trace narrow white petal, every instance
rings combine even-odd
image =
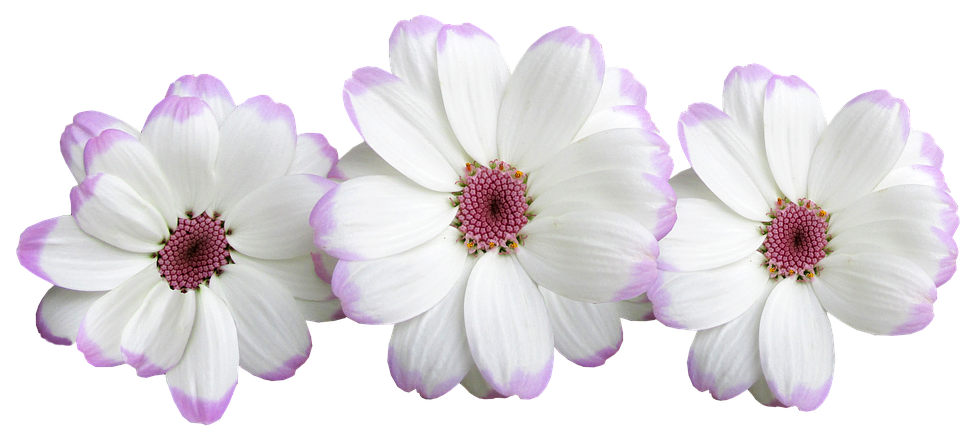
[[[696,198],[710,200],[723,204],[723,203],[703,182],[697,174],[691,167],[687,169],[679,172],[669,180],[670,185],[674,188],[677,198]]]
[[[339,261],[334,271],[332,282],[333,290],[341,301],[346,315],[356,321],[363,323],[397,323],[417,316],[435,305],[449,292],[460,276],[467,256],[459,231],[448,226],[444,231],[429,241],[407,251],[370,261]]]
[[[496,392],[493,388],[484,378],[474,363],[472,365],[470,370],[461,382],[461,384],[469,393],[478,398],[486,399],[504,398],[502,394]]]
[[[36,317],[36,327],[42,338],[54,344],[61,345],[70,345],[75,341],[82,318],[93,303],[108,292],[79,291],[53,286],[45,294],[37,308]]]
[[[847,103],[831,121],[825,130],[812,158],[809,175],[808,194],[820,206],[828,210],[840,210],[872,191],[889,172],[902,154],[909,132],[909,111],[902,101],[893,97],[885,91],[878,90],[862,94]]]
[[[838,251],[817,263],[824,270],[812,282],[812,287],[825,310],[845,323],[859,330],[873,334],[890,335],[908,334],[921,330],[929,324],[933,317],[933,305],[937,297],[936,285],[920,268],[902,257],[886,253],[865,253],[848,254]]]
[[[769,280],[769,274],[764,266],[765,258],[759,253],[755,252],[743,259],[734,263],[708,270],[689,272],[662,272],[662,286],[648,292],[648,296],[653,303],[657,319],[668,326],[686,329],[700,330],[714,327],[729,322],[746,311],[762,294]]]
[[[165,373],[180,361],[194,322],[196,307],[196,293],[192,289],[182,292],[173,290],[164,282],[160,282],[150,290],[139,309],[133,314],[123,330],[120,340],[121,352],[125,362],[136,369],[139,376],[148,377]]]
[[[307,255],[315,249],[312,239],[312,230],[309,224],[309,217],[318,200],[337,184],[321,177],[308,174],[296,174],[281,177],[267,182],[247,195],[223,216],[225,228],[228,234],[227,239],[231,247],[247,255],[268,259],[284,259]]]
[[[327,301],[335,298],[330,285],[319,277],[316,271],[316,264],[312,255],[306,255],[287,259],[275,260],[262,259],[249,256],[234,251],[231,256],[235,263],[246,266],[266,274],[283,285],[286,290],[295,298],[314,301]]]
[[[298,135],[293,162],[291,163],[288,174],[311,174],[327,178],[332,176],[330,173],[338,163],[338,157],[337,150],[331,146],[327,140],[322,134],[314,133],[306,133]]]
[[[575,137],[575,141],[598,132],[612,129],[627,128],[640,128],[653,132],[658,131],[645,107],[647,94],[644,86],[638,82],[628,70],[620,68],[608,67],[605,71],[602,86],[596,103],[589,117]]]
[[[480,164],[485,164],[497,157],[497,123],[501,102],[510,73],[494,39],[470,23],[457,26],[446,25],[440,30],[437,46],[437,67],[445,110],[451,126],[464,150]]]
[[[466,330],[471,353],[483,377],[495,391],[505,396],[516,395],[523,399],[535,398],[545,389],[552,371],[554,339],[546,307],[541,293],[514,256],[488,252],[480,257],[469,278],[466,291],[464,313]]]
[[[759,340],[761,368],[772,392],[784,406],[795,406],[804,411],[816,409],[825,400],[832,382],[834,366],[834,346],[831,326],[827,314],[821,306],[809,283],[803,283],[790,279],[784,279],[774,288],[765,304],[760,321]]]
[[[222,123],[226,116],[232,112],[236,107],[233,99],[226,87],[220,80],[213,76],[207,74],[195,75],[186,75],[179,78],[168,87],[167,96],[174,95],[188,97],[197,97],[205,101],[210,107],[214,114],[218,123]]]
[[[389,51],[390,65],[392,73],[410,84],[419,94],[423,95],[432,107],[442,113],[443,105],[440,82],[438,74],[438,38],[443,24],[431,17],[425,16],[417,16],[410,20],[400,21],[395,27],[389,39]]]
[[[943,191],[950,191],[946,183],[943,172],[936,167],[923,165],[911,165],[909,166],[895,167],[878,183],[874,190],[881,190],[889,187],[903,185],[924,185],[938,188]]]
[[[174,400],[182,416],[190,422],[209,424],[215,422],[221,418],[231,398],[237,383],[239,358],[237,334],[237,329],[230,311],[221,299],[202,284],[197,296],[196,316],[185,351],[179,364],[166,373],[166,380]]]
[[[891,186],[865,196],[841,211],[831,214],[829,231],[837,235],[871,222],[886,220],[914,220],[926,223],[946,231],[952,235],[958,225],[957,204],[948,193],[933,187],[918,185]]]
[[[722,105],[723,111],[736,121],[741,128],[747,138],[762,147],[764,139],[764,107],[765,93],[769,80],[774,74],[759,64],[734,67],[724,81]]]
[[[98,291],[112,289],[147,266],[155,266],[156,261],[151,254],[129,252],[117,248],[89,235],[81,230],[72,216],[62,216],[38,223],[26,229],[20,237],[17,253],[21,265],[39,277],[61,287],[82,291]]]
[[[347,181],[332,189],[318,202],[310,216],[310,223],[314,229],[314,241],[316,246],[338,258],[348,260],[370,260],[399,253],[408,250],[433,238],[449,227],[458,210],[451,202],[453,195],[449,193],[439,193],[425,189],[405,179],[387,176],[370,176]]]
[[[267,96],[259,96],[248,99],[226,117],[220,129],[219,150],[214,167],[217,178],[218,192],[214,210],[225,214],[231,211],[234,205],[250,193],[268,182],[286,174],[293,161],[297,140],[295,119],[289,107],[275,102]]]
[[[429,399],[441,396],[457,385],[466,375],[473,365],[473,361],[467,341],[464,319],[464,296],[467,282],[474,263],[470,259],[461,271],[459,279],[440,302],[420,315],[395,325],[391,336],[388,357],[388,362],[391,374],[398,387],[406,391],[416,390],[423,397]]]
[[[545,288],[540,287],[548,312],[557,350],[570,361],[585,367],[596,367],[602,365],[619,350],[623,340],[623,335],[616,303],[590,303],[574,301],[554,293]]]
[[[763,113],[764,136],[767,158],[774,177],[780,189],[786,197],[794,201],[806,197],[807,179],[811,158],[826,124],[818,97],[814,90],[797,76],[775,76],[767,83]]]
[[[742,259],[759,248],[763,244],[765,237],[760,232],[761,224],[756,221],[747,219],[732,211],[723,204],[715,201],[696,198],[683,198],[676,201],[677,220],[671,232],[660,241],[660,256],[658,260],[661,269],[686,272],[710,269],[729,264]]]
[[[109,115],[95,111],[85,111],[75,115],[71,124],[66,126],[60,138],[60,149],[66,164],[78,183],[86,177],[85,166],[85,147],[89,140],[99,135],[106,130],[111,129],[122,131],[136,138],[140,137],[140,132],[126,123]]]
[[[581,210],[553,216],[549,211],[537,217],[523,228],[522,232],[526,235],[523,246],[517,249],[517,258],[533,280],[554,292],[571,299],[588,302],[609,302],[632,298],[644,292],[656,283],[657,277],[656,258],[659,252],[656,239],[635,221],[621,214],[599,210]]]
[[[934,167],[938,169],[942,169],[943,159],[943,152],[931,135],[917,130],[911,130],[906,141],[903,152],[896,163],[895,168],[906,166],[921,165]]]
[[[580,130],[574,138],[575,142],[585,137],[596,133],[614,129],[622,129],[626,128],[646,130],[652,132],[658,132],[648,111],[640,106],[624,105],[614,107],[601,111],[592,113],[584,123]]]
[[[267,380],[281,380],[291,377],[309,356],[312,344],[306,321],[288,290],[270,276],[251,267],[239,264],[232,264],[222,267],[222,273],[211,279],[210,290],[222,298],[234,320],[239,343],[240,366],[249,373]]]
[[[655,320],[653,305],[645,293],[637,297],[616,302],[614,304],[621,318],[632,321],[648,321]]]
[[[384,160],[368,145],[364,142],[352,148],[340,159],[330,175],[332,179],[346,180],[371,175],[384,175],[405,178],[400,172]]]
[[[72,215],[81,229],[88,234],[123,250],[141,253],[154,253],[160,250],[169,235],[169,229],[165,220],[153,206],[145,200],[129,185],[117,176],[99,173],[90,175],[80,184],[72,189],[70,195]]]
[[[541,167],[544,162],[565,146],[570,144],[594,108],[602,85],[605,65],[600,44],[592,35],[583,34],[570,26],[547,33],[531,46],[520,61],[505,90],[497,127],[499,154],[501,158],[524,171],[530,172]]]

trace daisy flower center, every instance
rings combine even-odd
[[[820,272],[821,268],[816,264],[830,252],[826,247],[831,238],[827,232],[830,215],[814,203],[806,199],[801,199],[796,203],[781,199],[777,199],[777,206],[770,212],[771,222],[764,222],[761,232],[767,236],[759,251],[768,259],[766,264],[771,278],[796,276],[798,280],[803,281],[811,279]]]
[[[463,241],[469,252],[473,254],[490,250],[497,250],[503,253],[513,253],[523,242],[523,236],[518,233],[532,216],[527,210],[532,200],[527,195],[526,175],[512,166],[499,160],[490,161],[489,167],[470,163],[466,163],[460,183],[464,188],[461,192],[455,194],[454,204],[459,208],[453,224],[463,235]]]
[[[171,289],[180,290],[196,289],[211,278],[224,265],[230,262],[230,254],[222,220],[204,214],[191,218],[180,218],[176,229],[171,235],[163,248],[159,251],[157,264],[161,275],[169,284]]]

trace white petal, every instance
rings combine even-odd
[[[924,185],[938,188],[943,191],[950,191],[945,181],[944,175],[941,170],[935,167],[923,165],[912,165],[910,166],[896,167],[889,172],[877,185],[873,190],[881,190],[889,187],[903,185]]]
[[[411,85],[395,76],[376,68],[369,67],[356,70],[344,86],[344,103],[351,120],[366,142],[385,160],[410,179],[431,190],[450,192],[457,191],[458,171],[469,159],[450,130],[445,114],[432,105],[425,96],[417,92]]]
[[[830,321],[809,284],[790,279],[784,279],[774,288],[765,304],[760,323],[759,339],[761,367],[772,392],[785,406],[795,406],[804,412],[816,409],[824,401],[832,383],[834,364],[834,345]]]
[[[337,184],[321,177],[307,174],[298,174],[281,177],[267,182],[244,197],[229,211],[224,214],[224,226],[228,233],[227,239],[231,247],[247,255],[268,259],[283,259],[306,255],[315,250],[312,239],[312,230],[309,225],[309,216],[317,201]]]
[[[517,395],[524,400],[538,396],[546,387],[552,371],[554,339],[547,311],[541,293],[514,256],[488,252],[480,257],[469,278],[466,291],[464,313],[468,341],[472,355],[483,377],[495,391],[505,396]]]
[[[457,26],[446,25],[440,31],[437,44],[437,67],[445,110],[451,126],[464,150],[480,164],[485,164],[497,157],[497,123],[501,102],[510,73],[494,39],[470,23]]]
[[[39,277],[61,287],[82,291],[98,291],[112,289],[147,266],[155,266],[155,260],[150,254],[136,253],[121,250],[89,235],[82,231],[72,216],[62,216],[38,223],[26,229],[20,237],[17,253],[21,265]]]
[[[121,352],[125,362],[136,369],[138,376],[147,377],[165,373],[180,361],[194,322],[196,307],[196,293],[193,289],[182,292],[173,290],[164,282],[159,282],[148,294],[139,309],[132,316],[123,330],[120,340]]]
[[[239,264],[223,266],[221,274],[213,277],[210,283],[210,290],[222,298],[235,322],[239,342],[240,366],[249,373],[267,380],[280,380],[290,378],[309,356],[312,344],[306,321],[288,290],[269,276],[251,267]]]
[[[544,35],[527,50],[506,86],[497,127],[499,154],[501,158],[524,171],[531,172],[541,166],[560,149],[570,144],[595,106],[603,80],[605,66],[601,47],[598,41],[591,35],[581,33],[572,27],[564,27]]]
[[[760,403],[765,406],[774,407],[785,407],[775,396],[770,389],[765,378],[761,373],[759,379],[751,386],[749,390],[752,396]]]
[[[703,182],[697,174],[691,167],[687,169],[679,172],[669,180],[670,185],[674,188],[677,198],[696,198],[710,200],[720,204],[724,204]],[[727,207],[732,214],[734,212]]]
[[[867,195],[843,210],[831,214],[829,232],[839,236],[848,229],[853,229],[870,222],[886,220],[913,220],[923,222],[944,230],[952,235],[958,227],[957,204],[948,193],[932,187],[919,185],[904,185],[890,187]]]
[[[458,209],[451,203],[452,194],[427,190],[405,179],[387,176],[370,176],[347,181],[330,190],[317,204],[310,217],[310,223],[314,229],[314,241],[317,247],[340,259],[351,260],[368,260],[396,254],[408,250],[433,238],[450,225]]]
[[[236,326],[229,310],[222,300],[202,284],[197,295],[196,315],[187,345],[180,363],[166,374],[166,380],[174,400],[182,416],[191,422],[209,424],[215,422],[221,418],[231,398],[237,383],[239,358]]]
[[[478,398],[485,399],[505,398],[502,394],[496,392],[486,381],[474,363],[472,365],[470,370],[461,382],[461,384],[469,393]]]
[[[316,133],[306,133],[298,135],[294,158],[289,169],[288,174],[311,174],[327,178],[331,177],[330,172],[335,167],[338,162],[338,157],[337,150],[331,146],[327,140],[322,134]]]
[[[594,114],[601,112],[614,107],[626,105],[644,107],[647,99],[647,93],[645,87],[637,81],[631,72],[623,68],[609,67],[605,69],[604,77],[600,93],[593,111]]]
[[[389,39],[389,54],[391,70],[393,74],[407,82],[420,94],[425,97],[428,104],[441,113],[443,109],[440,83],[438,73],[438,39],[443,23],[427,16],[417,16],[410,20],[400,21],[395,27]]]
[[[619,129],[630,128],[647,130],[651,132],[657,132],[656,127],[652,121],[649,113],[643,106],[623,105],[606,109],[598,112],[594,111],[585,122],[573,140],[578,141],[583,138],[592,134],[613,129]]]
[[[127,323],[139,308],[150,291],[163,283],[155,267],[151,266],[144,269],[107,293],[100,299],[93,303],[82,319],[77,336],[77,347],[85,356],[86,360],[95,366],[115,366],[124,362],[121,350],[121,336]]]
[[[933,317],[933,305],[937,297],[936,284],[919,268],[902,257],[886,253],[862,253],[850,254],[836,252],[817,263],[824,270],[812,282],[812,287],[825,310],[845,323],[859,330],[873,334],[890,335],[908,334],[921,330],[929,324]]]
[[[361,143],[349,150],[338,162],[334,169],[330,172],[329,177],[333,179],[345,180],[357,178],[362,176],[377,175],[384,175],[405,178],[402,174],[377,154],[370,146],[365,143]]]
[[[919,165],[930,166],[941,170],[943,162],[943,152],[931,135],[917,130],[912,130],[909,134],[902,154],[896,163],[895,168],[907,166]]]
[[[274,260],[263,259],[247,256],[238,252],[234,252],[230,255],[235,263],[246,266],[266,274],[278,282],[296,298],[314,301],[327,301],[335,298],[329,283],[323,281],[317,274],[313,255],[306,255],[288,259]]]
[[[131,186],[141,197],[152,205],[164,218],[168,228],[175,228],[178,222],[178,216],[185,212],[176,203],[170,184],[153,155],[137,140],[132,136],[119,130],[106,130],[97,137],[90,140],[84,152],[84,160],[87,174],[91,175],[99,173],[109,174],[118,177]]]
[[[197,97],[205,101],[210,107],[214,114],[218,123],[222,123],[226,116],[236,108],[234,101],[226,87],[220,80],[213,76],[206,74],[202,74],[198,76],[186,75],[179,78],[168,87],[167,96],[174,95],[186,97]]]
[[[152,154],[156,159],[170,185],[179,212],[192,212],[196,214],[211,208],[215,193],[214,162],[217,156],[220,135],[216,119],[210,107],[201,99],[194,97],[169,96],[156,105],[146,121],[140,141]]]
[[[726,323],[744,313],[761,295],[769,279],[769,274],[764,266],[766,259],[759,253],[755,252],[743,259],[734,263],[708,270],[689,272],[663,272],[661,276],[662,286],[647,293],[654,306],[656,318],[666,325],[678,328],[698,330],[710,328]]]
[[[747,218],[762,221],[780,195],[772,175],[761,143],[757,143],[747,136],[743,128],[732,118],[711,105],[699,103],[691,105],[680,117],[678,128],[682,147],[691,165],[705,184],[730,208]]]
[[[339,261],[335,269],[332,284],[334,292],[341,301],[346,315],[356,321],[363,323],[397,323],[419,315],[439,302],[448,292],[460,276],[467,254],[459,232],[455,228],[447,227],[444,231],[429,241],[405,252],[369,261]]]
[[[714,399],[723,400],[733,398],[749,388],[762,375],[759,354],[759,329],[762,311],[767,297],[776,283],[770,280],[762,294],[747,311],[725,324],[709,329],[698,331],[691,346],[687,362],[688,374],[695,388],[701,391],[709,390]]]
[[[523,246],[517,249],[517,258],[533,280],[554,292],[571,299],[588,302],[611,302],[635,297],[654,285],[657,279],[656,258],[659,252],[655,238],[635,221],[621,214],[600,210],[571,211],[560,215],[550,215],[550,211],[537,217],[521,230],[526,235]]]
[[[840,210],[872,191],[889,172],[902,154],[909,132],[909,111],[902,101],[894,98],[885,91],[879,90],[862,94],[846,104],[827,126],[815,151],[811,162],[808,186],[809,197],[825,210]]]
[[[307,321],[315,322],[319,323],[343,319],[345,317],[339,300],[335,299],[324,301],[314,301],[295,298],[296,304]]]
[[[70,345],[75,341],[82,317],[96,300],[105,295],[107,292],[79,291],[66,289],[54,285],[46,292],[37,308],[36,317],[36,327],[42,338],[54,344],[61,345]]]
[[[797,76],[773,76],[766,87],[763,117],[765,147],[770,168],[779,187],[786,197],[794,201],[806,197],[807,179],[811,157],[826,124],[817,93]]]
[[[673,271],[692,271],[705,270],[729,264],[742,259],[759,248],[763,244],[765,236],[760,233],[761,224],[756,221],[747,219],[735,213],[720,202],[696,198],[678,199],[676,207],[678,219],[671,232],[660,241],[660,257],[658,261],[661,269]]]
[[[86,176],[84,160],[85,146],[90,139],[100,135],[104,130],[113,129],[125,132],[135,137],[139,137],[140,133],[136,129],[124,122],[109,115],[95,111],[87,111],[75,114],[72,124],[66,126],[60,138],[60,149],[66,164],[78,183],[82,181]]]
[[[112,175],[99,173],[90,175],[80,184],[72,189],[70,195],[72,215],[81,229],[90,235],[123,250],[141,253],[154,253],[162,249],[163,243],[169,236],[169,230],[164,219],[155,208],[134,191],[132,187],[121,179]]]
[[[731,70],[724,82],[722,105],[723,112],[729,115],[741,128],[746,138],[762,148],[764,137],[764,107],[765,93],[769,79],[773,76],[772,72],[759,64],[751,64],[746,66],[738,66]]]
[[[596,367],[602,365],[619,350],[623,340],[620,318],[615,303],[603,303],[597,304],[574,301],[554,293],[545,288],[540,287],[548,312],[557,350],[570,361],[585,367]]]
[[[297,140],[295,119],[289,106],[274,102],[269,96],[258,96],[249,99],[240,105],[225,118],[220,129],[219,151],[214,167],[217,177],[218,192],[214,210],[227,214],[243,198],[266,183],[286,174],[293,161]]]
[[[616,302],[614,304],[621,318],[633,321],[648,321],[655,320],[653,306],[645,292],[637,297]]]
[[[473,365],[473,361],[467,341],[464,319],[464,296],[466,285],[474,264],[472,260],[468,260],[461,273],[459,279],[440,302],[422,314],[404,322],[395,325],[390,341],[388,360],[391,375],[399,388],[407,391],[416,390],[423,397],[429,399],[439,397],[453,388],[462,380]]]

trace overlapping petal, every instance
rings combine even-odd
[[[87,173],[84,169],[85,146],[90,139],[96,137],[106,130],[111,129],[119,130],[135,137],[139,137],[140,132],[126,123],[109,115],[95,111],[86,111],[75,115],[71,124],[66,126],[60,140],[60,149],[66,164],[78,183],[84,179]]]
[[[113,175],[98,173],[89,176],[71,191],[70,195],[72,215],[81,229],[89,235],[123,250],[140,253],[154,253],[159,251],[169,236],[169,230],[164,219],[156,209],[123,180]]]
[[[148,293],[139,308],[130,318],[123,330],[120,339],[120,350],[125,362],[135,368],[139,376],[148,377],[165,373],[180,361],[194,323],[196,307],[196,293],[192,291],[182,292],[173,290],[164,282],[158,282]]]
[[[826,124],[819,102],[819,98],[813,89],[798,77],[773,76],[769,81],[766,88],[763,110],[764,143],[769,166],[780,189],[787,198],[795,201],[807,195],[807,178],[814,149],[818,143]]]
[[[335,168],[338,162],[338,155],[336,149],[332,147],[324,136],[318,133],[306,133],[298,135],[293,161],[290,166],[288,174],[311,174],[323,177],[331,177],[339,175],[335,172],[331,175],[331,171]]]
[[[735,213],[721,203],[715,201],[696,198],[679,198],[676,207],[677,221],[670,233],[660,241],[660,256],[658,260],[661,269],[686,272],[710,269],[726,265],[742,259],[759,248],[765,237],[760,233],[761,223],[745,218]]]
[[[92,304],[106,293],[105,291],[98,292],[92,291],[79,291],[66,289],[58,286],[53,286],[46,292],[37,308],[36,317],[36,323],[37,329],[42,338],[54,344],[61,345],[71,345],[75,341],[82,318]]]
[[[588,303],[571,300],[540,287],[546,306],[554,336],[556,349],[569,360],[583,367],[596,367],[602,365],[619,350],[623,340],[623,335],[620,323],[620,317],[615,303]]]
[[[179,78],[168,87],[166,96],[174,95],[186,97],[196,97],[201,99],[206,102],[211,109],[218,123],[222,123],[228,114],[229,114],[237,107],[233,99],[226,87],[220,80],[213,76],[206,74],[202,74],[197,76],[191,75],[185,75]]]

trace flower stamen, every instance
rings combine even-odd
[[[469,253],[474,254],[498,249],[501,253],[513,253],[522,243],[522,237],[519,233],[534,215],[526,212],[532,200],[526,194],[525,173],[500,160],[493,160],[487,168],[476,163],[466,163],[463,176],[459,182],[464,187],[462,191],[454,194],[455,198],[450,200],[458,207],[458,212],[451,226],[456,227],[463,235],[463,240]]]
[[[816,264],[831,252],[825,247],[832,237],[827,232],[830,215],[809,199],[799,199],[797,204],[778,197],[776,205],[769,214],[772,220],[764,223],[760,233],[766,236],[762,246],[758,249],[767,260],[766,264],[771,278],[782,278],[793,277],[802,282],[810,280],[820,273],[821,268]]]
[[[229,249],[222,220],[203,213],[199,216],[188,218],[179,218],[177,227],[157,255],[157,266],[161,275],[168,283],[171,289],[183,291],[198,288],[201,283],[207,283],[212,276],[219,273],[222,266],[231,262]]]

